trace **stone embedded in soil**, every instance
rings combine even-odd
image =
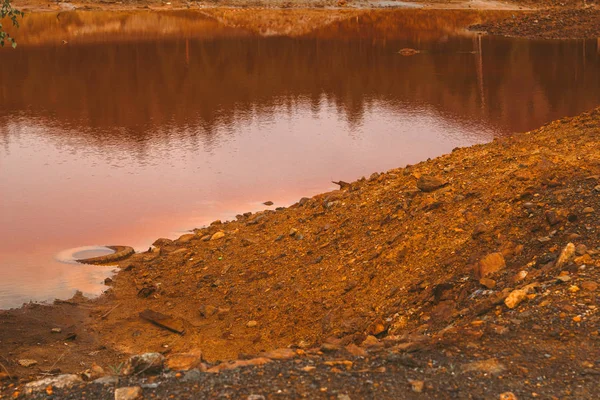
[[[271,358],[262,357],[259,357],[248,360],[239,360],[232,362],[224,362],[207,370],[207,372],[212,373],[218,373],[225,370],[229,370],[236,369],[241,367],[254,366],[258,366],[266,364],[272,362]]]
[[[424,381],[420,380],[409,380],[410,385],[413,392],[419,393],[423,392],[425,385]]]
[[[484,277],[479,280],[479,283],[483,286],[489,289],[493,289],[496,285],[496,281],[492,279]]]
[[[513,291],[512,291],[504,301],[505,304],[508,308],[513,309],[519,305],[519,304],[527,298],[527,290],[518,289]]]
[[[29,367],[39,364],[37,360],[29,359],[20,359],[19,361],[18,359],[18,364],[26,368],[30,368]]]
[[[288,348],[279,348],[281,349],[277,349],[270,351],[261,353],[260,356],[263,357],[276,360],[284,360],[296,357],[297,353],[292,349]]]
[[[448,183],[443,180],[437,177],[429,176],[421,176],[417,182],[417,188],[423,192],[432,192],[446,185]]]
[[[70,374],[57,375],[59,376],[50,377],[40,380],[27,383],[24,387],[26,393],[43,392],[49,387],[60,388],[66,388],[81,383],[82,379],[78,375]]]
[[[223,231],[219,231],[215,233],[210,237],[210,239],[211,241],[220,239],[225,237],[225,233]]]
[[[506,265],[504,257],[501,253],[497,252],[489,254],[480,260],[476,267],[476,275],[481,278],[486,277],[501,270],[505,268]]]
[[[176,353],[168,356],[165,364],[167,368],[173,371],[187,371],[193,369],[197,369],[204,370],[206,369],[202,362],[202,354],[199,350],[195,352],[181,353]]]
[[[593,292],[597,290],[599,285],[597,282],[591,281],[585,281],[580,284],[580,286],[581,288],[586,291]]]
[[[257,326],[258,324],[258,322],[254,320],[250,320],[252,321],[248,321],[246,325],[248,328],[252,328]]]
[[[513,393],[511,392],[503,392],[505,393],[501,393],[499,397],[499,400],[518,400],[517,396]]]
[[[164,366],[165,358],[161,353],[145,353],[140,355],[135,355],[129,358],[123,369],[123,375],[142,374],[153,374],[161,372]]]
[[[575,253],[575,245],[572,243],[568,243],[563,249],[560,254],[556,263],[556,268],[561,268],[569,262],[573,257]]]
[[[114,395],[115,400],[134,400],[142,398],[142,391],[141,387],[137,386],[131,387],[124,387],[115,389],[115,397]]]
[[[462,372],[478,372],[495,375],[499,374],[505,371],[506,367],[500,362],[496,358],[492,358],[486,360],[469,363],[462,366]]]

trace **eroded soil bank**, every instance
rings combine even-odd
[[[496,11],[510,12],[510,15],[487,18],[482,24],[474,25],[474,29],[497,35],[519,37],[553,39],[592,39],[600,37],[600,11],[597,1],[520,0],[509,2],[487,0],[467,1],[411,1],[407,2],[352,0],[302,0],[298,1],[276,0],[255,0],[200,1],[196,2],[179,1],[167,2],[146,0],[138,1],[113,2],[90,0],[67,2],[58,2],[38,0],[15,0],[14,6],[28,12],[90,10],[128,11],[133,10],[201,10],[202,14],[216,20],[225,25],[271,35],[276,34],[297,35],[306,33],[337,20],[363,15],[377,9],[413,9],[436,10],[442,9]],[[255,13],[258,8],[262,13]]]
[[[238,216],[236,221],[215,223],[175,240],[159,239],[154,250],[125,260],[109,294],[91,303],[80,299],[48,307],[34,306],[0,314],[0,346],[3,393],[11,396],[21,382],[57,372],[81,372],[97,364],[107,373],[120,371],[120,363],[133,353],[158,352],[170,357],[180,353],[203,354],[199,371],[218,365],[220,360],[245,358],[278,348],[296,349],[263,355],[271,359],[297,357],[295,361],[226,372],[214,379],[202,371],[181,386],[182,374],[158,377],[165,385],[145,387],[144,391],[162,393],[191,389],[206,395],[274,394],[273,388],[291,378],[296,384],[282,388],[291,396],[325,397],[350,393],[348,388],[359,384],[355,392],[382,397],[417,396],[410,388],[433,397],[474,395],[495,398],[509,389],[520,397],[594,398],[600,366],[597,293],[600,280],[599,218],[600,192],[600,108],[580,116],[556,121],[534,131],[455,151],[438,158],[341,185],[340,190],[301,200],[289,208]],[[184,331],[182,335],[152,324],[139,315],[148,309],[173,318],[166,324]],[[92,398],[111,397],[115,382],[101,390],[81,389]],[[415,388],[409,380],[425,381],[424,386]],[[38,363],[24,367],[28,359]]]

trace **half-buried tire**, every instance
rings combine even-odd
[[[134,248],[127,246],[105,246],[115,251],[114,253],[106,255],[88,258],[80,259],[76,259],[77,262],[85,264],[99,265],[104,264],[108,264],[120,261],[125,259],[129,257],[135,253]]]

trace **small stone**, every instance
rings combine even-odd
[[[578,316],[573,317],[572,319],[573,321],[578,323],[582,321],[582,317],[578,315]]]
[[[265,396],[256,394],[250,394],[247,398],[246,400],[264,400],[266,399]]]
[[[578,256],[582,256],[586,254],[588,249],[587,250],[587,246],[584,244],[580,244],[576,245],[575,251]]]
[[[492,279],[484,277],[479,280],[479,283],[483,286],[489,289],[493,289],[496,285],[496,281]]]
[[[220,239],[224,237],[225,237],[225,233],[223,231],[219,231],[212,235],[210,239],[211,241]]]
[[[93,384],[106,385],[114,385],[118,384],[119,378],[116,376],[104,376],[99,378],[92,381]]]
[[[553,226],[559,223],[560,222],[560,218],[558,216],[556,212],[552,211],[547,211],[545,214],[546,219],[549,225],[552,226]]]
[[[51,331],[51,333],[61,333],[62,331],[62,329],[60,328],[52,328]]]
[[[292,228],[291,230],[290,228],[289,235],[289,236],[293,236],[292,237],[296,235],[298,232],[298,230],[294,228]]]
[[[142,389],[138,385],[133,387],[124,387],[115,389],[115,400],[134,400],[142,398]]]
[[[31,359],[20,359],[19,361],[18,359],[18,364],[26,368],[28,368],[32,366],[36,365],[39,363],[35,360]]]
[[[595,212],[595,209],[592,207],[585,207],[582,212],[585,214],[591,214]]]
[[[584,265],[588,265],[593,264],[593,260],[591,256],[588,254],[584,254],[583,256],[575,257],[573,261],[578,266]]]
[[[418,179],[417,184],[418,189],[424,192],[432,192],[446,185],[448,183],[443,180],[437,177],[429,176],[423,176]]]
[[[599,285],[598,284],[597,282],[591,281],[585,281],[580,284],[580,285],[582,289],[586,291],[593,292],[597,290]]]
[[[499,397],[500,400],[518,400],[516,395],[511,392],[503,392],[505,393],[501,393]]]
[[[420,393],[423,391],[424,387],[424,381],[420,380],[413,380],[409,379],[409,382],[411,386],[412,391],[416,393]]]
[[[526,278],[528,274],[528,272],[524,270],[520,270],[513,278],[513,282],[517,282],[522,280]]]
[[[508,308],[513,309],[518,306],[521,302],[527,298],[527,292],[524,290],[516,289],[518,290],[513,290],[504,301],[505,304]]]
[[[479,261],[477,270],[477,274],[480,278],[485,277],[501,270],[506,266],[504,258],[502,254],[498,252],[489,254]]]
[[[181,236],[175,241],[179,244],[184,244],[189,243],[192,239],[196,238],[196,235],[194,234],[185,234]]]
[[[217,313],[217,308],[211,305],[201,305],[199,311],[201,316],[205,318],[208,318],[213,315]]]
[[[264,205],[268,206],[272,206],[274,203],[271,201],[267,201],[263,203]]]
[[[600,185],[598,185],[594,187],[594,191],[599,192],[600,192]]]
[[[578,286],[574,285],[573,285],[568,288],[568,290],[569,292],[574,293],[578,292],[581,289]]]
[[[560,268],[569,262],[573,257],[575,253],[575,245],[572,243],[568,243],[565,247],[561,252],[556,263],[556,268]]]
[[[258,324],[258,322],[254,320],[250,320],[252,321],[248,321],[246,325],[248,328],[252,328],[257,326]]]
[[[370,335],[368,335],[366,339],[361,343],[361,346],[366,348],[373,347],[377,347],[381,345],[382,345],[378,339],[374,336]]]
[[[501,373],[505,371],[506,367],[496,359],[492,358],[487,360],[479,361],[470,363],[462,366],[462,372],[479,372],[496,375]]]
[[[348,351],[351,355],[359,357],[365,357],[367,356],[367,352],[353,343],[351,343],[345,347],[346,351]]]

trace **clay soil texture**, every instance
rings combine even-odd
[[[229,222],[216,222],[174,240],[158,239],[153,248],[119,263],[122,269],[106,295],[95,301],[80,300],[49,306],[37,306],[0,313],[1,393],[13,397],[25,393],[24,382],[71,371],[89,380],[103,374],[121,375],[109,384],[81,383],[65,392],[49,388],[61,398],[112,398],[116,386],[134,385],[150,396],[186,393],[191,397],[238,397],[253,394],[267,397],[352,398],[497,398],[509,391],[519,398],[595,398],[600,377],[600,353],[598,285],[600,281],[600,109],[579,116],[555,121],[535,131],[497,139],[488,144],[453,150],[451,154],[347,183],[339,182],[341,189],[302,200],[289,207],[244,214]],[[123,364],[131,354],[158,352],[174,362],[150,376],[125,374]],[[80,317],[71,328],[66,320],[61,333],[51,332],[59,315]],[[148,321],[148,310],[168,317],[161,325]],[[193,358],[198,362],[180,364],[182,353]]]

